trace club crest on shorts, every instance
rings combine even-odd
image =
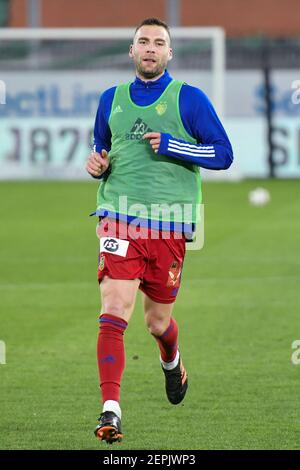
[[[105,255],[102,254],[100,257],[99,262],[99,270],[102,271],[103,271],[105,264]]]
[[[178,261],[174,260],[171,265],[169,269],[168,276],[167,287],[179,287],[180,283],[181,267],[180,263]]]

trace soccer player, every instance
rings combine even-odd
[[[88,158],[86,169],[91,176],[100,179],[95,216],[99,216],[97,231],[100,241],[98,274],[102,303],[97,350],[97,357],[103,408],[95,434],[100,439],[111,443],[122,440],[120,397],[121,378],[125,367],[124,334],[134,309],[136,295],[139,288],[143,293],[145,321],[149,331],[157,341],[168,400],[175,405],[183,401],[188,385],[187,375],[178,346],[178,326],[172,314],[180,283],[185,251],[186,240],[194,230],[197,219],[195,207],[201,202],[201,184],[199,167],[215,170],[227,169],[233,161],[232,147],[222,125],[206,95],[200,90],[185,83],[173,79],[165,69],[172,58],[172,52],[169,28],[165,23],[153,17],[143,21],[136,29],[129,54],[135,65],[136,77],[134,81],[108,89],[101,96],[94,127],[94,150]]]

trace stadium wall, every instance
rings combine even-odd
[[[238,37],[256,35],[261,35],[277,37],[284,37],[299,36],[300,28],[299,0],[253,0],[249,2],[238,0],[181,0],[179,18],[181,26],[221,26],[225,29],[227,37]],[[74,0],[67,2],[70,6],[66,7],[66,0],[40,0],[42,5],[41,12],[41,27],[84,27],[133,26],[137,24],[144,18],[150,16],[157,16],[167,20],[167,2],[163,0],[153,0],[149,2],[142,2],[138,0],[125,1],[121,0],[84,0]],[[8,26],[19,27],[27,26],[27,19],[26,0],[11,0],[9,5],[9,17]]]

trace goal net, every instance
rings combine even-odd
[[[134,76],[133,64],[127,53],[135,30],[130,28],[70,29],[38,29],[9,28],[0,30],[0,77],[1,89],[0,112],[0,179],[87,179],[84,164],[92,146],[94,120],[101,93],[107,88],[131,80]],[[225,35],[221,28],[186,28],[171,29],[174,58],[170,63],[169,70],[173,77],[200,88],[209,96],[221,117],[224,111]]]

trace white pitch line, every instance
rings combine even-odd
[[[182,281],[183,279],[183,283],[187,283],[220,282],[249,282],[265,281],[269,281],[273,282],[274,281],[295,280],[300,280],[300,276],[278,276],[254,277],[236,278],[232,277],[224,278],[201,278],[185,279],[183,275]]]
[[[76,281],[78,282],[67,282],[45,283],[12,283],[0,284],[0,289],[13,289],[17,288],[26,289],[36,289],[53,288],[62,287],[66,288],[70,287],[87,286],[92,286],[96,283],[97,286],[96,280],[94,283],[85,281],[80,282]]]

